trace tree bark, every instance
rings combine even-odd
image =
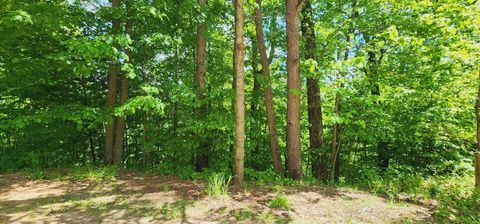
[[[204,101],[205,97],[206,71],[206,64],[205,60],[206,56],[206,26],[205,22],[201,22],[201,23],[197,25],[197,41],[196,60],[197,68],[196,72],[197,96],[198,99],[201,103],[200,109],[198,113],[198,116],[200,120],[204,121],[206,117],[206,105]],[[209,162],[208,153],[208,149],[209,147],[206,140],[202,139],[199,150],[197,151],[196,160],[196,170],[200,171],[207,167]],[[208,0],[198,0],[197,2],[200,7],[205,7]]]
[[[243,35],[244,31],[244,15],[243,0],[233,0],[235,8],[235,68],[236,86],[235,90],[236,94],[236,105],[235,109],[236,115],[235,130],[236,128],[235,135],[235,184],[242,184],[244,177],[244,153],[245,131],[245,110],[244,87],[244,39]]]
[[[287,75],[288,73],[287,84],[288,95],[287,102],[287,142],[286,140],[288,159],[288,176],[294,179],[301,179],[303,175],[301,163],[300,136],[300,96],[301,88],[299,66],[299,20],[298,16],[299,12],[298,8],[300,7],[301,1],[297,0],[286,0],[286,19],[287,41]]]
[[[477,151],[480,152],[480,72],[479,70],[478,84],[477,95],[475,107],[476,122],[476,126],[477,144]]]
[[[258,64],[258,60],[257,55],[258,57],[257,41],[255,41],[255,36],[254,38],[252,34],[251,41],[252,39],[252,48],[251,52],[252,54],[251,58],[251,62],[253,81],[253,88],[251,101],[250,106],[251,121],[249,129],[250,129],[250,144],[252,147],[252,154],[256,155],[260,155],[260,142],[262,138],[260,128],[261,130],[260,123],[262,122],[259,122],[261,118],[259,115],[259,100],[261,89],[259,77],[261,73],[257,68]],[[253,165],[252,163],[254,169],[259,170],[261,161],[253,160]]]
[[[270,38],[271,45],[270,43],[270,50],[268,59],[268,63],[269,65],[271,64],[273,60],[275,55],[276,45],[277,27],[277,11],[274,11],[274,13],[271,17],[270,30],[271,35]],[[259,11],[261,14],[261,4],[260,6],[261,0],[260,3],[257,3],[259,7]],[[261,15],[260,18],[262,18],[262,14],[259,15]],[[263,34],[263,29],[262,32]]]
[[[256,28],[256,32],[258,47],[260,53],[262,68],[263,79],[264,83],[263,88],[265,100],[266,109],[267,117],[267,124],[269,132],[271,150],[272,152],[272,158],[275,171],[281,175],[283,175],[284,170],[283,169],[280,152],[278,140],[278,136],[275,118],[275,110],[273,102],[273,96],[271,84],[270,70],[269,67],[270,62],[266,52],[266,48],[264,35],[263,31],[262,16],[261,8],[262,0],[256,0],[258,7],[255,8],[255,14],[254,19]]]
[[[326,156],[321,151],[323,144],[323,129],[322,106],[320,91],[318,84],[319,80],[318,78],[307,78],[307,87],[308,109],[309,130],[310,140],[310,148],[312,163],[312,175],[318,179],[326,179],[326,164],[325,160]],[[310,1],[311,0],[305,0],[304,6],[302,10],[303,18],[301,26],[303,35],[306,41],[306,46],[305,59],[311,59],[316,61],[316,55],[315,51],[316,49],[314,24],[312,7]]]
[[[117,59],[113,58],[109,65],[108,84],[108,89],[107,94],[106,105],[107,121],[105,125],[105,143],[104,160],[107,165],[113,164],[114,140],[115,120],[113,112],[114,112],[114,107],[116,102],[118,81],[118,71],[119,71]],[[111,34],[114,36],[117,35],[120,29],[120,22],[116,19],[112,19],[112,30]],[[111,0],[112,8],[117,10],[120,6],[120,0]]]
[[[340,124],[336,123],[333,125],[332,132],[332,146],[331,165],[332,163],[330,170],[330,180],[333,181],[337,175],[337,171],[338,161],[340,146],[339,140],[340,130]],[[335,97],[335,105],[334,112],[338,117],[340,113],[340,94],[336,92]]]
[[[480,189],[480,71],[479,71],[477,96],[475,108],[476,121],[477,141],[477,151],[475,154],[475,173],[476,187]]]
[[[115,126],[115,138],[114,147],[113,160],[115,164],[122,164],[122,157],[124,149],[125,143],[124,145],[125,138],[126,120],[126,116],[125,115],[118,117],[117,122]],[[126,103],[128,99],[128,77],[124,74],[123,74],[120,81],[121,83],[120,88],[121,86],[120,99],[120,106]],[[127,20],[125,27],[125,31],[127,35],[132,36],[132,22]],[[132,59],[132,55],[130,50],[126,48],[125,52],[129,59],[127,63],[131,63]],[[127,12],[129,9],[127,3]]]

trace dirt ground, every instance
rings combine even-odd
[[[306,187],[250,186],[230,189],[230,196],[217,198],[209,197],[205,192],[205,183],[198,181],[187,181],[169,176],[162,176],[121,173],[112,181],[94,181],[52,180],[30,181],[18,174],[12,175],[0,175],[0,223],[422,223],[431,222],[431,213],[428,208],[406,203],[392,203],[385,199],[365,192],[348,189],[312,186]],[[269,207],[269,202],[279,194],[287,196],[291,209],[277,209]]]

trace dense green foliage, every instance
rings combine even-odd
[[[148,169],[189,178],[195,177],[195,153],[203,142],[208,142],[209,165],[204,173],[222,172],[226,175],[212,175],[211,181],[218,182],[219,188],[211,190],[224,192],[233,166],[234,122],[235,117],[233,79],[233,6],[229,0],[209,0],[205,7],[199,7],[196,0],[123,0],[120,9],[112,9],[106,0],[3,0],[0,6],[0,172],[64,167],[101,165],[104,157],[104,123],[108,120],[104,109],[109,65],[112,59],[121,63],[121,73],[129,78],[129,101],[115,108],[116,116],[127,115],[127,122],[122,167]],[[473,0],[312,0],[316,38],[316,61],[301,59],[301,78],[318,77],[322,100],[325,144],[321,151],[330,156],[333,124],[341,124],[340,183],[365,187],[393,196],[418,189],[448,204],[456,203],[460,222],[478,221],[479,197],[470,187],[454,186],[447,190],[434,182],[434,175],[455,178],[471,177],[473,170],[473,153],[476,149],[476,125],[474,109],[480,69],[480,2]],[[245,174],[247,181],[289,183],[273,172],[269,139],[262,92],[256,85],[265,83],[258,75],[260,67],[253,20],[255,1],[246,1],[246,133]],[[286,84],[285,3],[278,0],[264,0],[262,8],[264,27],[268,48],[272,48],[271,77],[282,158],[285,162],[286,110],[287,95]],[[207,29],[207,70],[205,99],[196,98],[195,78],[196,25],[204,22]],[[312,179],[309,141],[306,88],[302,81],[301,104],[302,155],[305,179]],[[131,36],[123,30],[114,36],[110,31],[113,19],[133,24]],[[438,215],[449,219],[453,208],[439,206]],[[336,93],[340,95],[341,113],[334,113]],[[207,105],[205,119],[198,119],[197,112],[203,105]],[[304,55],[305,48],[303,39],[300,54]],[[453,193],[458,189],[468,195]]]

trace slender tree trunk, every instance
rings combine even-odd
[[[236,94],[236,105],[235,109],[236,115],[235,130],[235,184],[242,184],[244,177],[244,153],[245,131],[245,110],[244,87],[244,39],[243,35],[244,31],[244,15],[243,0],[233,0],[235,8],[235,68],[236,86],[235,90]]]
[[[332,163],[330,179],[333,180],[337,181],[339,176],[339,160],[340,154],[341,132],[341,128],[342,128],[341,124],[337,123],[335,123],[333,127],[332,134],[333,132],[332,143],[332,148],[333,146],[332,155]],[[337,92],[335,96],[335,115],[340,116],[341,109],[340,100],[341,95]],[[345,53],[344,60],[348,60],[350,47],[349,46],[350,41],[350,37],[348,34],[346,37],[346,41],[347,45],[345,49]],[[339,55],[338,60],[342,60],[340,58],[340,52]],[[342,83],[341,88],[343,88],[343,84]]]
[[[267,55],[266,50],[265,40],[263,31],[262,16],[261,8],[262,0],[256,0],[258,6],[255,10],[255,14],[254,21],[255,19],[257,41],[261,59],[262,67],[262,72],[264,80],[264,86],[263,86],[265,101],[267,117],[267,122],[270,138],[270,147],[271,145],[273,163],[275,171],[281,175],[283,175],[284,170],[283,169],[280,152],[278,140],[278,135],[276,126],[275,115],[275,110],[273,102],[273,96],[271,84],[270,70],[269,67],[270,62]]]
[[[252,47],[251,54],[252,52],[251,62],[253,81],[253,87],[250,110],[251,118],[252,118],[249,129],[250,129],[250,145],[252,145],[252,154],[256,155],[260,155],[260,141],[262,138],[262,133],[259,126],[259,121],[261,118],[259,115],[259,98],[261,94],[261,89],[259,77],[262,73],[257,69],[258,63],[258,58],[257,41],[255,41],[255,37],[252,37]],[[259,170],[261,161],[257,160],[253,160],[253,169]]]
[[[149,125],[151,124],[150,120],[151,114],[147,111],[145,111],[143,115],[143,130],[142,134],[143,140],[139,141],[135,138],[136,143],[140,142],[141,146],[142,161],[143,167],[147,167],[151,164],[150,159],[151,144],[150,139],[150,127]],[[143,53],[141,59],[141,72],[144,79],[145,84],[150,85],[151,83],[151,78],[148,72],[144,69],[147,56],[146,51],[143,51]],[[142,95],[146,96],[149,93],[145,92],[142,92]],[[140,154],[140,150],[138,151],[139,153],[137,154]]]
[[[146,111],[144,115],[143,128],[143,144],[142,151],[143,149],[142,156],[143,167],[148,167],[150,164],[150,148],[151,150],[150,136],[149,132],[150,132],[149,126],[150,122],[149,117],[149,113],[147,112]]]
[[[234,41],[233,52],[233,58],[232,62],[233,62],[232,66],[233,70],[232,83],[232,90],[234,90],[235,92],[236,86],[236,53],[235,55],[236,49],[236,45]],[[229,151],[232,158],[235,158],[235,139],[232,144],[229,145]],[[229,160],[230,164],[230,168],[231,167],[233,172],[235,172],[235,159],[231,160]],[[232,97],[231,111],[235,111],[235,99],[236,95],[233,99]],[[235,33],[234,34],[235,38],[236,36],[236,32],[235,25],[236,25],[235,22],[232,28],[233,28]],[[233,5],[235,8],[235,0],[233,0]]]
[[[297,0],[286,0],[286,19],[287,41],[287,71],[288,75],[287,84],[288,93],[287,104],[287,138],[288,170],[288,176],[294,179],[302,179],[303,173],[301,162],[300,137],[300,98],[301,88],[299,66],[299,19],[298,17],[301,1]]]
[[[108,80],[108,88],[106,104],[107,121],[105,125],[105,146],[104,159],[106,164],[113,164],[114,140],[115,120],[113,112],[116,101],[117,93],[117,88],[118,84],[117,82],[119,69],[117,59],[113,59],[110,63],[109,69]],[[117,35],[120,29],[120,22],[116,19],[112,19],[112,35]],[[120,0],[112,0],[112,8],[117,10],[120,6]]]
[[[198,116],[200,120],[204,121],[206,117],[206,105],[204,101],[205,97],[206,71],[206,64],[205,60],[206,56],[206,26],[205,22],[201,22],[201,23],[197,25],[197,39],[196,62],[197,66],[196,75],[197,93],[197,97],[201,104]],[[209,147],[206,140],[202,138],[201,146],[197,152],[196,159],[196,170],[200,171],[207,167],[209,162],[208,153],[208,149]],[[208,0],[198,0],[197,2],[200,7],[205,7]]]
[[[310,147],[312,162],[312,173],[315,178],[320,179],[324,179],[327,177],[326,172],[326,165],[325,156],[321,151],[323,144],[323,129],[322,106],[320,91],[318,84],[319,80],[318,78],[307,78],[308,115],[309,121]],[[305,59],[311,59],[316,61],[316,46],[315,39],[316,41],[312,8],[310,0],[305,0],[304,6],[302,10],[303,18],[301,28],[306,41],[306,46]]]
[[[340,172],[340,164],[339,166],[340,159],[341,137],[342,129],[342,125],[338,123],[335,123],[332,131],[333,135],[332,142],[332,165],[331,169],[330,178],[332,180],[338,181]],[[344,61],[347,61],[349,59],[350,43],[351,39],[350,34],[353,33],[352,27],[346,35],[346,44],[344,56]],[[340,117],[341,108],[340,95],[337,91],[335,98],[335,114]],[[358,3],[357,0],[354,0],[352,4],[352,13],[349,18],[352,19],[358,17],[358,13],[356,9]],[[341,52],[339,48],[337,60],[341,60]],[[339,9],[341,12],[341,2],[340,0]],[[343,88],[343,83],[340,87]]]
[[[333,125],[332,132],[332,149],[331,162],[330,179],[332,182],[335,178],[338,164],[339,159],[338,161],[340,146],[340,142],[339,138],[340,132],[340,124],[336,123]],[[340,114],[340,94],[336,92],[335,97],[335,103],[334,112],[338,117]]]
[[[270,50],[269,55],[268,62],[269,66],[271,64],[273,60],[275,55],[276,45],[277,27],[277,11],[274,11],[273,15],[271,16],[270,31],[271,34],[270,39]],[[260,13],[260,18],[262,18],[261,0],[260,0],[258,4],[258,0],[257,2],[259,9],[258,9]],[[263,29],[262,32],[263,34]]]
[[[475,156],[474,160],[475,164],[475,173],[476,187],[480,189],[480,71],[479,71],[477,96],[475,107],[476,122],[477,142],[477,152],[474,154]]]
[[[477,95],[475,107],[476,123],[477,123],[476,125],[477,143],[477,151],[480,152],[480,72],[479,70],[478,85]]]
[[[94,165],[96,165],[96,158],[94,142],[92,133],[91,132],[90,130],[89,133],[89,141],[90,153],[93,166]]]
[[[122,157],[124,149],[125,134],[126,124],[126,119],[125,114],[117,119],[117,122],[115,128],[115,133],[114,154],[113,159],[115,164],[122,164]],[[121,83],[120,88],[121,86],[120,99],[120,106],[126,103],[128,99],[128,78],[125,73],[121,77]],[[132,22],[127,20],[125,27],[125,31],[131,38],[132,34]],[[126,54],[129,59],[128,63],[131,63],[132,59],[131,51],[127,49]],[[129,10],[127,4],[127,11]]]
[[[90,153],[91,161],[94,166],[96,164],[96,160],[95,149],[94,143],[92,130],[89,129],[87,124],[85,124],[84,128],[88,133],[88,141]],[[82,79],[82,85],[83,91],[84,103],[85,105],[89,105],[90,100],[89,100],[87,92],[87,86],[88,82],[84,79]],[[88,151],[85,158],[87,161],[88,157]]]

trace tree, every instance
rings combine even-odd
[[[243,0],[233,0],[235,9],[235,53],[235,80],[236,84],[235,89],[236,96],[235,111],[236,116],[235,123],[235,184],[242,184],[244,177],[244,153],[245,131],[245,113],[244,78],[244,36],[243,38],[244,30],[244,15]]]
[[[287,41],[287,72],[288,76],[287,81],[287,89],[288,93],[287,102],[287,153],[288,157],[287,160],[288,176],[295,179],[301,179],[303,174],[301,163],[300,136],[300,96],[301,90],[299,64],[299,17],[298,19],[299,9],[302,4],[302,0],[286,0],[286,19]]]
[[[477,86],[477,94],[475,106],[476,126],[476,136],[477,140],[476,144],[477,148],[476,149],[476,153],[474,154],[475,172],[475,179],[476,187],[480,189],[480,71],[479,69],[478,74],[479,74],[477,82],[478,82]]]
[[[122,162],[122,157],[124,149],[124,144],[126,124],[126,115],[122,115],[117,118],[117,122],[115,125],[115,133],[114,150],[113,157],[114,163],[118,164]],[[120,106],[125,105],[128,99],[128,75],[125,71],[120,78],[120,98],[119,102]],[[132,22],[129,17],[125,25],[125,32],[130,38],[132,35]],[[125,51],[128,58],[127,64],[131,62],[132,58],[131,49],[126,49]],[[126,6],[127,16],[131,16],[129,12],[131,10],[129,5],[127,1]]]
[[[319,79],[311,76],[307,78],[307,87],[308,109],[309,132],[310,138],[310,155],[312,162],[311,167],[313,176],[318,179],[325,179],[327,171],[326,168],[326,156],[321,151],[323,144],[323,127],[322,106],[320,89],[318,85]],[[310,63],[316,64],[316,42],[313,12],[310,0],[305,0],[304,5],[302,10],[303,18],[301,25],[302,32],[306,42],[305,59],[310,61]]]
[[[203,18],[202,20],[197,26],[197,38],[196,61],[196,72],[197,98],[200,102],[200,108],[197,114],[200,120],[205,121],[207,108],[205,102],[204,103],[205,98],[206,72],[206,31],[206,24]],[[205,139],[201,139],[200,147],[197,152],[196,159],[196,170],[200,171],[208,166],[209,162],[208,151],[209,146]],[[197,2],[202,11],[207,4],[207,0],[198,0]]]
[[[254,20],[258,47],[261,59],[263,79],[263,85],[262,87],[264,92],[265,102],[267,117],[267,123],[269,132],[273,163],[275,171],[283,176],[283,167],[279,148],[277,128],[275,118],[275,110],[273,102],[273,96],[271,84],[270,70],[269,66],[270,66],[269,58],[268,58],[266,50],[265,39],[263,31],[262,14],[261,10],[262,0],[256,0],[257,6],[255,10]]]
[[[106,103],[106,114],[107,120],[105,124],[105,145],[104,158],[106,164],[111,164],[115,162],[114,154],[115,146],[114,148],[115,140],[115,118],[113,113],[115,104],[116,104],[117,90],[118,83],[117,82],[119,70],[118,63],[118,59],[115,57],[113,57],[110,62],[108,74],[108,87]],[[118,35],[120,28],[120,21],[116,18],[116,13],[113,14],[111,34],[114,36],[115,41],[115,35]],[[112,10],[115,12],[120,6],[120,0],[111,0]]]

